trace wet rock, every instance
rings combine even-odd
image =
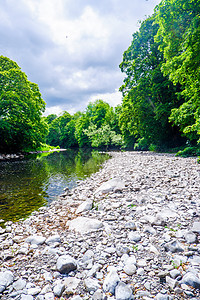
[[[76,263],[75,259],[68,255],[62,255],[64,256],[60,256],[57,261],[57,269],[60,273],[64,274],[68,274],[68,273],[77,269],[77,261]]]

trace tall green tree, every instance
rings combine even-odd
[[[147,145],[156,144],[160,146],[176,144],[179,137],[177,130],[170,125],[168,121],[172,108],[177,107],[179,102],[183,100],[177,98],[176,94],[177,90],[168,78],[163,76],[161,69],[163,58],[163,54],[159,50],[159,43],[154,40],[158,30],[158,24],[155,24],[155,14],[141,23],[139,31],[133,34],[133,39],[130,47],[124,53],[122,62],[120,66],[122,73],[123,71],[126,75],[124,83],[120,89],[123,93],[124,96],[120,118],[120,125],[126,145],[130,145],[134,143],[136,139],[144,138]]]
[[[35,149],[40,146],[42,142],[44,142],[47,131],[47,125],[42,117],[42,114],[45,109],[45,103],[42,98],[37,84],[28,81],[26,74],[21,70],[17,63],[4,56],[0,56],[0,151],[10,152],[28,149]]]
[[[156,21],[159,25],[159,29],[157,35],[157,41],[159,41],[159,48],[165,57],[162,66],[163,73],[169,77],[175,85],[180,84],[182,88],[181,94],[185,99],[184,103],[177,108],[173,109],[170,118],[171,121],[178,126],[183,133],[191,140],[195,140],[199,139],[200,129],[200,52],[200,0],[163,0],[156,8]]]

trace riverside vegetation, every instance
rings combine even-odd
[[[0,133],[1,139],[0,152],[5,153],[45,148],[46,143],[53,147],[58,146],[63,148],[76,147],[127,147],[138,150],[165,150],[175,148],[182,151],[178,154],[186,155],[199,155],[200,113],[200,85],[200,72],[199,68],[200,54],[200,0],[162,0],[160,4],[155,7],[153,15],[142,22],[138,31],[133,34],[133,39],[130,46],[124,53],[120,69],[125,75],[124,83],[120,89],[123,94],[122,105],[113,108],[107,103],[99,99],[89,104],[84,112],[76,112],[73,116],[65,111],[59,116],[53,114],[46,117],[41,116],[45,109],[45,103],[42,98],[37,85],[28,81],[27,77],[16,63],[5,57],[0,56]]]
[[[111,159],[105,162],[102,169],[83,181],[79,182],[77,187],[71,190],[66,189],[64,193],[48,207],[42,207],[31,215],[27,220],[16,223],[8,222],[5,228],[0,230],[0,299],[44,300],[63,299],[84,300],[88,299],[99,300],[103,299],[118,300],[140,299],[151,300],[200,299],[200,243],[200,221],[199,190],[200,180],[199,167],[195,158],[186,158],[176,157],[171,154],[156,154],[148,152],[112,152]]]

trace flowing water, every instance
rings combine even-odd
[[[16,221],[25,218],[33,212],[42,206],[47,205],[59,195],[62,194],[65,187],[71,188],[77,185],[76,184],[77,180],[81,180],[97,171],[105,160],[109,158],[108,154],[95,151],[71,150],[65,150],[67,151],[37,154],[22,160],[11,161],[7,162],[0,162],[0,219],[6,221]]]

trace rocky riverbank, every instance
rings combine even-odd
[[[76,189],[68,190],[48,207],[42,207],[39,211],[34,213],[26,221],[15,223],[7,223],[6,229],[0,229],[0,299],[40,300],[63,299],[79,300],[84,299],[115,299],[119,300],[132,299],[155,299],[159,300],[180,299],[200,299],[200,189],[200,168],[195,158],[177,158],[172,155],[132,152],[112,153],[112,158],[106,162],[101,170],[77,185]]]

